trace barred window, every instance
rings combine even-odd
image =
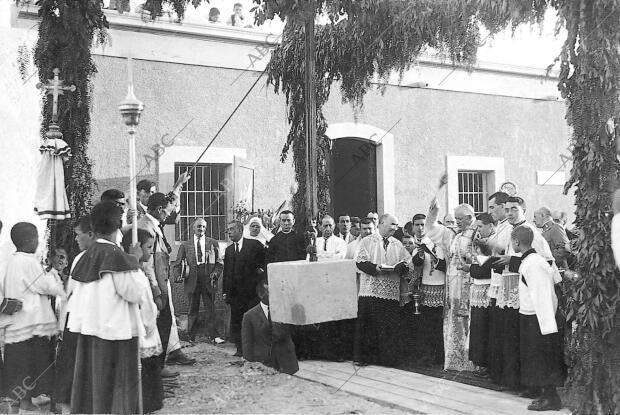
[[[180,197],[180,203],[181,207],[180,218],[175,227],[175,241],[187,241],[193,233],[192,225],[195,219],[202,218],[206,220],[206,235],[217,240],[226,240],[227,208],[227,192],[225,184],[225,164],[198,164],[192,173],[191,178],[183,187]],[[174,176],[176,181],[182,173],[190,170],[194,163],[175,163]]]
[[[458,171],[458,194],[459,204],[464,203],[468,203],[473,207],[476,214],[488,211],[487,210],[488,186],[488,172],[472,171]]]

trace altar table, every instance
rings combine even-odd
[[[303,260],[269,264],[267,269],[269,284],[269,294],[270,310],[272,321],[289,324],[302,325],[355,318],[357,317],[357,268],[354,260],[326,260],[318,262],[311,262]]]

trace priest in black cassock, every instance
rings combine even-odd
[[[297,234],[293,229],[295,222],[294,213],[288,210],[281,212],[279,216],[280,222],[280,231],[270,240],[266,258],[266,264],[277,262],[303,260],[306,258],[306,243],[303,235]]]
[[[306,238],[301,234],[296,233],[293,229],[295,222],[294,214],[289,210],[284,210],[279,214],[280,226],[280,231],[270,240],[266,256],[266,264],[280,262],[306,260]],[[312,326],[295,326],[292,331],[292,336],[295,346],[298,359],[310,358],[312,346],[312,338],[316,336],[316,329]]]

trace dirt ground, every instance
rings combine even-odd
[[[232,356],[235,347],[227,343],[219,346],[199,342],[182,349],[186,354],[197,359],[197,363],[192,366],[169,366],[180,372],[174,396],[164,400],[164,408],[157,413],[248,413],[343,414],[396,414],[402,412],[323,385],[292,376],[279,373],[258,363],[249,363]]]

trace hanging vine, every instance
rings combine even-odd
[[[425,48],[433,48],[455,64],[470,66],[475,62],[477,49],[480,42],[480,27],[483,21],[494,19],[492,26],[495,31],[503,28],[510,22],[516,24],[526,21],[533,22],[542,20],[545,4],[541,2],[538,8],[531,7],[516,20],[510,18],[516,14],[507,8],[501,17],[475,5],[461,2],[411,1],[394,1],[376,0],[363,2],[345,1],[326,1],[317,3],[317,10],[324,10],[330,17],[330,24],[318,26],[316,30],[316,74],[319,156],[317,162],[319,185],[319,210],[323,213],[329,212],[329,172],[327,166],[330,152],[329,139],[325,136],[326,124],[322,109],[328,99],[332,85],[338,82],[343,101],[351,103],[358,110],[362,109],[364,96],[378,79],[380,88],[384,88],[389,77],[395,73],[401,75],[413,65]],[[302,23],[297,19],[303,4],[297,1],[257,2],[262,4],[258,11],[258,20],[272,18],[277,15],[288,20],[280,45],[274,49],[268,68],[269,81],[277,92],[285,95],[288,108],[288,118],[291,128],[281,154],[282,161],[286,160],[288,153],[292,150],[298,189],[293,198],[293,204],[297,217],[306,217],[304,201],[305,188],[304,83],[304,33]]]
[[[617,186],[620,166],[615,156],[616,148],[613,135],[604,128],[609,119],[620,114],[619,90],[620,58],[620,32],[617,27],[620,20],[620,1],[590,1],[557,2],[559,16],[565,20],[568,33],[561,55],[561,68],[559,88],[568,103],[567,120],[572,127],[573,163],[570,180],[565,187],[565,193],[574,188],[576,207],[576,224],[585,234],[580,240],[577,271],[580,277],[570,283],[569,320],[574,322],[574,330],[570,339],[570,355],[573,364],[570,372],[569,385],[580,392],[582,399],[578,401],[577,413],[590,414],[611,414],[620,412],[620,322],[618,315],[620,308],[620,275],[616,267],[610,243],[611,195]]]
[[[104,42],[108,25],[99,0],[38,0],[40,21],[34,59],[40,81],[44,83],[53,76],[51,71],[57,67],[66,85],[76,85],[76,92],[65,94],[58,104],[58,123],[64,139],[71,146],[72,156],[65,167],[65,179],[68,199],[74,221],[89,211],[93,191],[92,164],[87,154],[90,131],[91,77],[97,72],[90,52],[93,41]],[[69,221],[62,221],[56,232],[58,246],[73,247],[72,227]],[[45,133],[51,120],[52,110],[52,100],[45,98],[42,113],[41,135]]]

